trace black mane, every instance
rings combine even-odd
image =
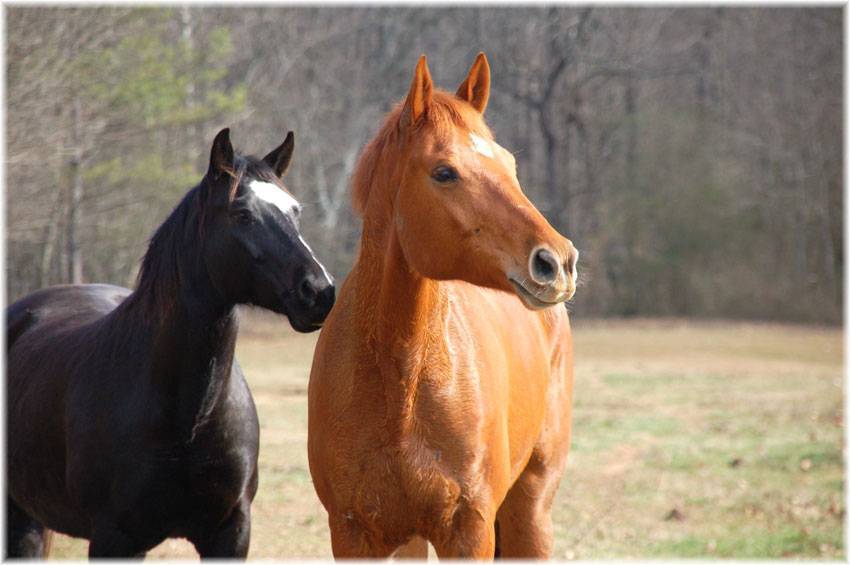
[[[204,212],[212,188],[206,175],[198,185],[189,190],[163,223],[159,226],[150,239],[148,248],[142,260],[136,283],[136,289],[133,296],[134,302],[142,302],[147,306],[146,310],[154,309],[152,314],[165,315],[171,306],[181,287],[185,285],[190,273],[195,272],[202,255],[204,235],[208,216]],[[277,180],[271,168],[260,158],[234,154],[233,189],[235,193],[243,177],[272,182]]]
[[[205,180],[188,192],[163,223],[159,226],[150,239],[148,248],[142,260],[133,300],[157,309],[159,314],[166,314],[186,276],[186,261],[199,258],[201,248],[200,233],[200,220],[201,192],[206,190]]]
[[[242,169],[249,177],[264,181],[274,182],[278,180],[272,168],[264,161],[260,158],[250,155],[239,155],[235,155],[234,166],[237,170]]]

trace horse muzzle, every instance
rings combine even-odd
[[[286,309],[292,327],[297,331],[307,333],[320,329],[335,303],[335,285],[329,276],[323,273],[319,275],[313,274],[306,274],[290,294],[290,299]]]
[[[534,310],[544,309],[571,299],[575,295],[577,276],[577,264],[579,253],[570,243],[567,253],[562,256],[547,246],[539,246],[534,249],[529,256],[526,273],[521,276],[508,276],[509,280],[516,293],[527,307]]]

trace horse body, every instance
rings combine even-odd
[[[481,119],[489,88],[489,68],[482,54],[456,96],[434,90],[422,58],[405,104],[395,109],[363,155],[354,176],[355,204],[364,220],[360,254],[318,341],[309,386],[308,452],[315,489],[328,512],[334,555],[340,557],[383,557],[403,547],[405,554],[422,556],[420,538],[431,541],[440,557],[492,557],[497,549],[503,556],[548,556],[553,536],[549,509],[565,463],[569,442],[572,389],[572,348],[567,311],[560,303],[574,293],[576,251],[545,222],[518,189],[512,158],[492,141]]]
[[[247,511],[257,487],[258,421],[244,377],[233,359],[237,324],[232,306],[214,319],[207,314],[189,319],[176,314],[186,307],[178,305],[172,318],[141,331],[140,304],[124,300],[131,291],[103,284],[47,288],[11,306],[9,318],[25,311],[32,321],[10,348],[8,364],[15,369],[9,381],[9,467],[29,471],[9,474],[9,488],[17,504],[48,528],[77,537],[93,538],[102,526],[133,533],[133,553],[146,551],[168,537],[186,537],[202,543],[204,533],[218,529],[234,511]],[[174,349],[177,355],[145,355],[162,348]],[[100,366],[91,364],[92,359],[104,360]],[[207,324],[220,330],[208,333]]]
[[[541,466],[559,476],[566,459],[572,390],[572,355],[568,319],[564,308],[528,313],[515,298],[504,293],[459,282],[421,281],[419,296],[398,296],[397,311],[375,313],[394,327],[416,326],[417,335],[399,334],[389,342],[376,340],[365,350],[343,330],[346,318],[353,317],[354,301],[344,300],[358,283],[356,272],[345,284],[317,346],[316,359],[310,389],[311,434],[310,457],[318,494],[329,512],[334,534],[334,550],[339,555],[388,555],[417,535],[432,542],[441,556],[472,556],[483,546],[493,548],[485,538],[510,489],[524,473],[529,481]],[[532,553],[549,552],[546,540],[524,538]],[[505,511],[521,514],[532,500],[517,500]],[[407,310],[406,304],[428,305],[428,312]],[[372,333],[369,324],[355,326],[362,336]],[[527,514],[522,518],[537,520],[541,517]],[[520,490],[514,498],[529,498]]]
[[[60,286],[37,291],[7,309],[8,439],[7,550],[10,556],[43,556],[48,529],[90,539],[90,557],[125,557],[141,555],[168,537],[187,537],[203,557],[246,557],[250,538],[250,506],[256,492],[259,429],[255,405],[234,354],[238,326],[236,304],[251,303],[286,315],[297,331],[317,330],[333,304],[334,286],[299,234],[297,216],[300,208],[279,179],[288,165],[293,145],[292,136],[262,160],[234,155],[227,130],[221,131],[213,144],[209,171],[200,184],[191,190],[155,233],[143,261],[135,291],[107,285]]]

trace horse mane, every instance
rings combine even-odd
[[[163,223],[159,226],[151,237],[137,276],[136,289],[133,295],[134,302],[144,302],[146,314],[160,319],[167,314],[178,296],[179,288],[187,282],[188,273],[193,271],[201,257],[208,216],[205,212],[212,188],[205,176],[200,183],[187,192]],[[233,168],[225,171],[231,178],[227,202],[233,202],[242,178],[246,175],[266,181],[275,182],[276,177],[269,166],[256,157],[235,154]]]
[[[387,153],[399,148],[403,140],[400,121],[404,104],[402,100],[388,114],[375,137],[366,145],[355,168],[352,184],[352,202],[354,211],[362,218],[365,214],[370,195],[378,179],[378,166]],[[426,130],[432,131],[438,139],[447,139],[455,129],[460,128],[491,134],[482,117],[472,106],[446,91],[435,89],[432,94],[431,102],[423,116],[413,127],[413,135]]]
[[[145,312],[160,319],[165,316],[176,298],[178,289],[184,281],[187,258],[198,258],[200,254],[201,240],[193,235],[202,233],[201,208],[202,193],[206,187],[203,182],[190,190],[150,238],[148,248],[142,260],[136,283],[136,289],[133,295],[134,302],[141,302],[146,306]]]

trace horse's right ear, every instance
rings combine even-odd
[[[294,148],[294,132],[289,131],[283,143],[263,158],[263,160],[268,166],[272,168],[275,173],[278,177],[282,177],[286,172],[291,162]]]
[[[225,128],[220,131],[214,139],[211,151],[209,169],[207,174],[213,178],[218,178],[223,172],[232,170],[234,161],[234,152],[229,135],[229,128]]]
[[[409,91],[403,107],[400,119],[400,126],[404,129],[416,123],[419,118],[427,111],[431,104],[433,85],[425,55],[420,56]]]
[[[479,113],[483,114],[486,108],[489,97],[490,89],[490,68],[486,57],[483,52],[479,52],[469,72],[467,77],[457,90],[456,95],[461,99],[466,101],[472,105]]]

